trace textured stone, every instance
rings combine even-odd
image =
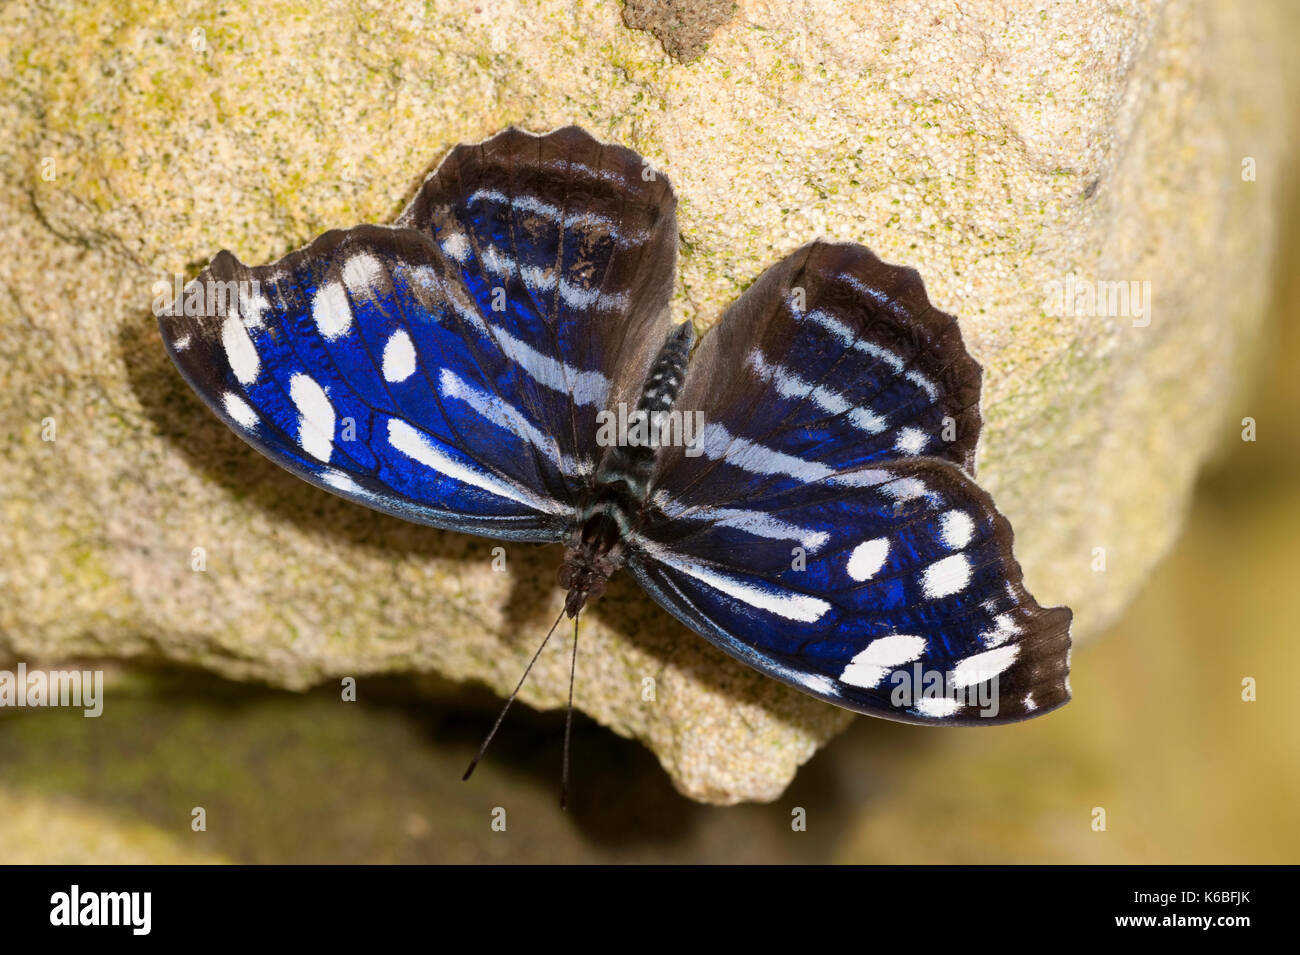
[[[508,691],[559,605],[556,550],[508,546],[508,574],[492,573],[489,542],[405,525],[313,490],[256,456],[203,409],[165,359],[150,312],[154,283],[197,268],[223,246],[249,262],[270,261],[328,228],[392,218],[446,148],[516,123],[537,130],[572,122],[643,152],[675,182],[683,240],[675,312],[704,328],[766,265],[817,235],[865,242],[885,259],[918,267],[937,306],[960,317],[969,349],[986,368],[981,479],[1015,526],[1027,584],[1044,604],[1069,603],[1083,639],[1115,617],[1175,537],[1197,467],[1223,431],[1266,288],[1289,115],[1282,84],[1283,6],[1254,5],[1248,18],[1229,2],[872,4],[742,2],[693,64],[674,62],[649,33],[625,27],[617,4],[430,2],[406,3],[172,5],[165,14],[142,2],[51,7],[16,1],[0,10],[5,96],[0,99],[0,234],[11,253],[0,262],[0,357],[7,371],[0,412],[10,446],[0,470],[6,545],[0,553],[0,655],[39,661],[86,654],[181,662],[232,677],[300,688],[343,675],[434,672]],[[734,664],[669,619],[627,581],[617,579],[585,622],[576,704],[616,732],[646,741],[683,793],[711,802],[771,799],[848,716]],[[1073,273],[1083,280],[1151,280],[1152,321],[1048,315],[1047,287]],[[539,708],[562,705],[569,680],[564,642],[544,653],[522,697]],[[1242,181],[1243,157],[1255,159],[1259,181]],[[193,548],[204,547],[207,571],[191,570]],[[1106,548],[1107,571],[1093,572],[1095,547]],[[42,441],[42,420],[53,419],[57,441]],[[645,678],[657,681],[654,702],[642,700]]]
[[[0,787],[0,865],[66,865],[213,864],[227,861],[219,856],[189,847],[177,836],[146,824],[125,822],[107,813],[75,804]]]
[[[623,20],[629,28],[647,30],[659,40],[668,54],[678,61],[687,63],[698,59],[705,51],[714,32],[735,14],[737,6],[732,0],[623,0]]]

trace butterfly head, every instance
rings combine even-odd
[[[576,616],[589,599],[596,599],[602,595],[608,580],[622,563],[622,546],[618,523],[605,511],[597,511],[577,528],[567,542],[564,562],[558,574],[559,585],[566,590],[565,612],[571,618]]]

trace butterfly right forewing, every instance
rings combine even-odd
[[[160,330],[173,360],[199,395],[233,430],[281,465],[319,486],[369,506],[435,526],[510,539],[559,540],[592,485],[601,450],[596,443],[596,416],[638,386],[654,350],[649,340],[664,333],[675,252],[674,198],[665,180],[643,177],[644,165],[635,154],[569,127],[540,137],[512,129],[481,143],[457,147],[425,183],[395,227],[365,226],[328,233],[272,265],[249,267],[223,251],[197,279],[195,288],[236,287],[243,292],[213,313],[183,308],[160,317]]]

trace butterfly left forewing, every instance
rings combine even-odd
[[[675,615],[729,653],[795,686],[851,709],[916,722],[1006,721],[1045,712],[1067,700],[1068,609],[1043,610],[1025,589],[1012,550],[1011,527],[971,477],[979,428],[980,368],[965,351],[956,319],[932,308],[915,271],[887,265],[861,246],[813,242],[769,270],[731,307],[698,347],[674,411],[699,421],[692,442],[661,448],[643,520],[630,538],[628,568]],[[935,701],[893,693],[902,672],[932,674],[963,699]],[[970,703],[971,688],[989,690],[996,676],[997,712]]]
[[[921,458],[835,472],[773,495],[717,508],[708,522],[653,515],[631,538],[627,568],[669,612],[728,653],[793,686],[849,709],[909,722],[964,723],[1007,722],[1048,712],[1068,700],[1069,609],[1041,607],[1023,586],[1020,568],[1012,554],[1012,530],[985,492],[951,462]]]

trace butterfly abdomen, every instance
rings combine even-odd
[[[630,427],[613,429],[620,438],[604,450],[590,497],[580,509],[569,539],[559,582],[569,591],[567,605],[576,613],[589,597],[599,596],[607,579],[622,563],[621,543],[638,525],[648,494],[657,452],[663,436],[669,433],[664,418],[673,408],[684,381],[694,332],[689,322],[673,328],[651,367],[634,412],[627,416]]]
[[[635,410],[630,416],[628,429],[617,429],[620,439],[605,450],[596,477],[596,489],[622,484],[631,498],[638,502],[645,501],[657,451],[664,440],[671,440],[671,429],[666,427],[666,417],[672,410],[685,379],[693,333],[690,323],[683,323],[672,330],[651,367],[644,384]]]

